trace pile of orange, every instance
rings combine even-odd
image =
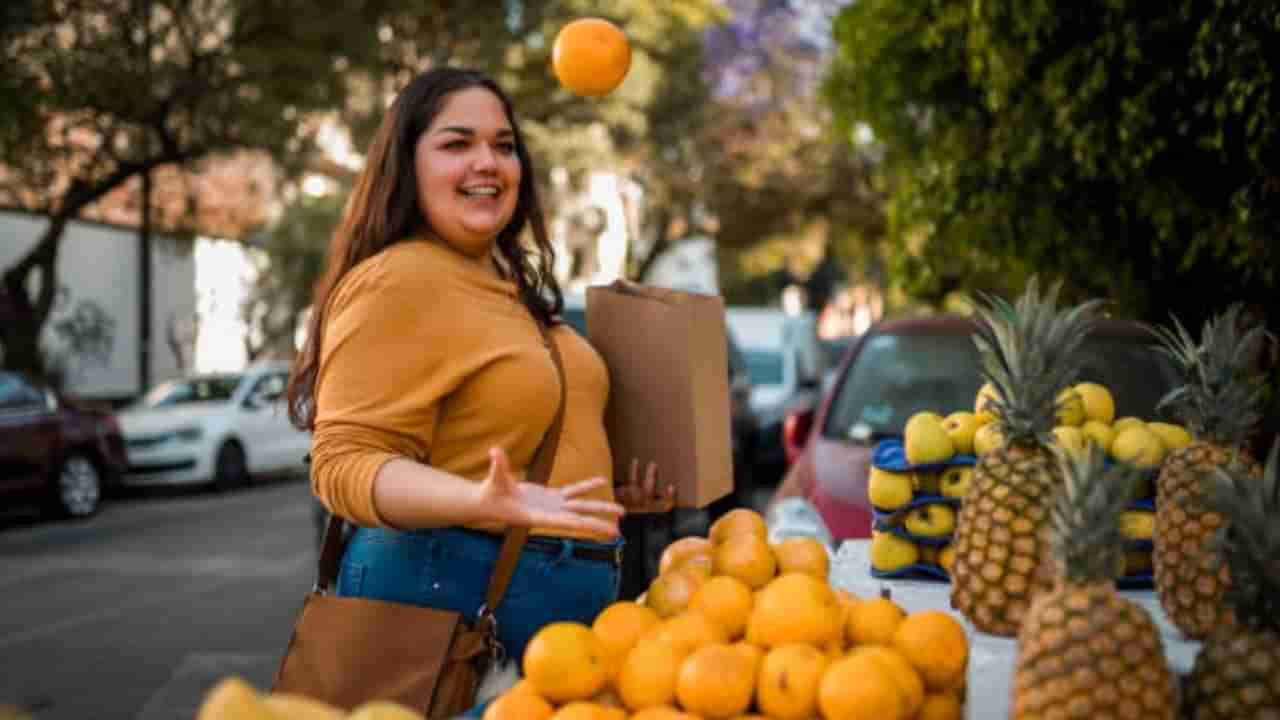
[[[957,720],[961,718],[969,647],[963,627],[950,614],[936,610],[908,614],[888,596],[861,599],[828,584],[829,554],[817,540],[796,538],[770,544],[763,517],[749,510],[735,510],[714,523],[707,538],[687,538],[667,546],[658,575],[638,602],[617,602],[605,609],[590,626],[563,622],[547,626],[533,638],[523,659],[524,680],[489,706],[484,720],[646,720],[775,718],[779,720]]]

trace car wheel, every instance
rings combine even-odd
[[[79,454],[74,454],[65,458],[59,467],[52,502],[53,508],[58,516],[73,518],[86,518],[96,513],[99,508],[102,496],[102,478],[98,468],[90,458]]]
[[[225,490],[241,486],[247,483],[249,477],[246,458],[242,446],[234,440],[224,442],[220,447],[216,456],[214,470],[213,483],[215,490]]]

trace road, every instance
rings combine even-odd
[[[284,479],[222,495],[199,493],[124,498],[106,504],[97,516],[83,523],[0,521],[0,703],[29,708],[38,720],[192,720],[205,691],[220,677],[236,673],[260,689],[267,689],[303,598],[314,578],[315,557],[309,488],[304,481]]]
[[[205,692],[222,676],[239,675],[261,690],[268,689],[302,600],[313,582],[316,562],[311,496],[306,481],[295,479],[261,484],[226,494],[183,492],[148,493],[107,502],[99,514],[85,522],[47,522],[0,514],[0,704],[28,708],[37,720],[193,720]],[[768,493],[760,490],[757,504],[762,507]]]

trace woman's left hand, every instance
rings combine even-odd
[[[663,514],[671,511],[675,505],[675,487],[671,485],[661,485],[658,480],[656,463],[650,462],[647,467],[642,481],[640,477],[639,460],[634,457],[631,462],[628,482],[615,487],[616,500],[625,507],[628,514]]]

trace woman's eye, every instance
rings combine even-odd
[[[516,145],[512,142],[502,142],[497,145],[500,152],[506,155],[513,155],[516,151]]]
[[[458,150],[467,148],[467,143],[462,140],[454,140],[445,144],[443,148],[450,150]]]

